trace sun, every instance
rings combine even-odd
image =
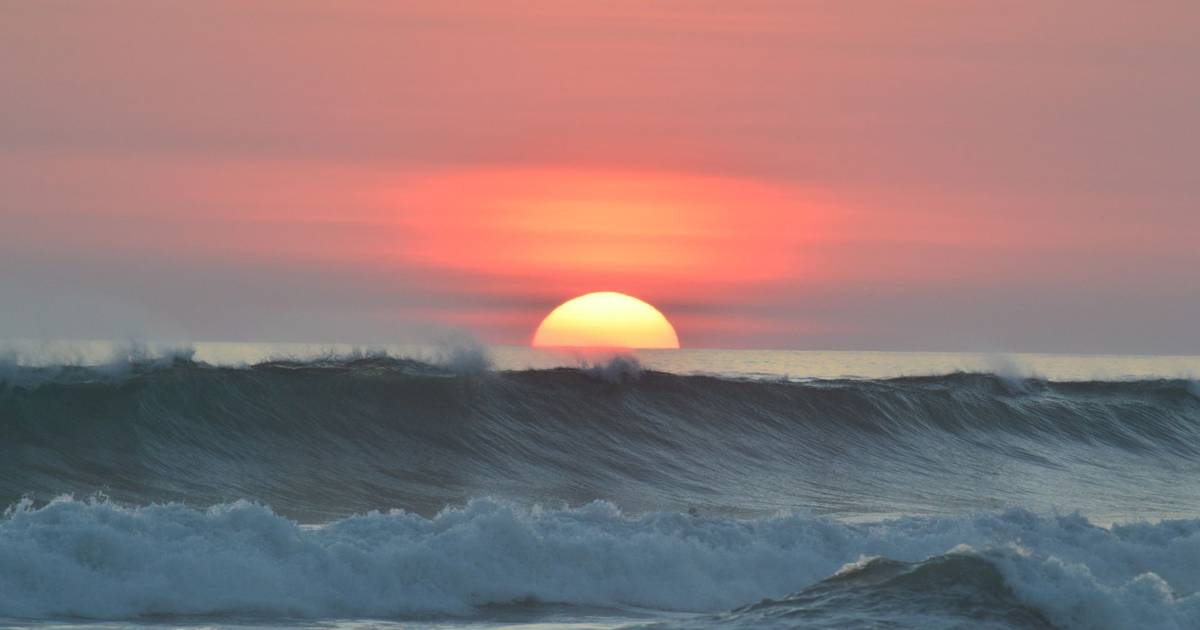
[[[650,304],[631,296],[616,292],[593,292],[571,299],[558,306],[540,323],[531,342],[534,347],[569,347],[647,349],[680,347],[675,329],[663,314]]]

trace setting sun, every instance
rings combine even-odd
[[[678,338],[674,328],[661,312],[642,300],[618,292],[595,292],[571,299],[557,307],[542,321],[534,335],[532,345],[536,347],[643,348],[679,348]]]

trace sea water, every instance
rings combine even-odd
[[[1200,628],[1200,357],[1162,357],[696,350],[643,352],[614,356],[458,345],[376,348],[287,344],[197,344],[189,347],[11,343],[0,364],[0,530],[0,625],[260,627],[600,627],[717,628],[802,627]]]

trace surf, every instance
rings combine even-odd
[[[543,607],[564,606],[622,612],[633,620],[651,610],[673,615],[654,627],[760,627],[802,619],[817,626],[885,622],[903,627],[962,627],[963,622],[1001,627],[1182,628],[1200,624],[1199,520],[1100,528],[1078,515],[1041,516],[1022,510],[940,517],[909,517],[855,525],[796,512],[751,519],[663,512],[630,514],[599,500],[579,507],[526,507],[495,499],[478,499],[427,517],[401,510],[365,513],[306,528],[263,505],[242,501],[199,508],[176,504],[124,506],[106,499],[78,500],[63,496],[39,507],[20,501],[0,519],[0,619],[325,619],[342,617],[422,620],[487,618],[498,606]]]

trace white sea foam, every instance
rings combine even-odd
[[[1098,528],[1079,516],[1039,517],[1023,511],[951,518],[909,518],[870,525],[850,525],[798,514],[748,521],[660,512],[631,518],[605,502],[565,509],[522,508],[485,498],[429,519],[403,512],[350,517],[318,528],[304,528],[262,506],[241,502],[200,509],[176,505],[123,507],[101,500],[81,501],[64,498],[38,509],[25,502],[10,509],[0,521],[0,616],[31,618],[75,616],[122,619],[154,614],[253,614],[322,617],[470,614],[476,605],[524,600],[682,611],[717,611],[803,589],[865,555],[913,561],[948,552],[970,552],[964,544],[997,564],[1018,597],[1063,627],[1096,628],[1145,627],[1184,628],[1200,626],[1200,621],[1200,524],[1197,520]]]
[[[581,359],[581,367],[590,377],[614,384],[636,381],[640,378],[643,371],[643,367],[637,358],[630,354],[621,354],[617,353],[607,357],[595,358],[590,362]]]
[[[438,343],[431,358],[433,363],[460,375],[479,375],[487,372],[493,368],[493,361],[487,346],[472,337],[465,335],[459,335],[442,338]]]
[[[1200,595],[1193,593],[1181,597],[1172,584],[1153,571],[1152,567],[1188,574],[1181,581],[1192,583],[1198,570],[1194,533],[1187,559],[1163,557],[1159,545],[1147,545],[1129,542],[1120,560],[1095,562],[1069,561],[1054,555],[1043,557],[1024,553],[988,554],[999,564],[1008,584],[1023,602],[1039,610],[1059,627],[1068,628],[1122,629],[1131,628],[1184,630],[1200,627]],[[1139,558],[1127,551],[1138,548],[1149,553],[1147,558]],[[1108,571],[1116,569],[1118,573],[1105,573],[1094,565],[1105,565]]]

